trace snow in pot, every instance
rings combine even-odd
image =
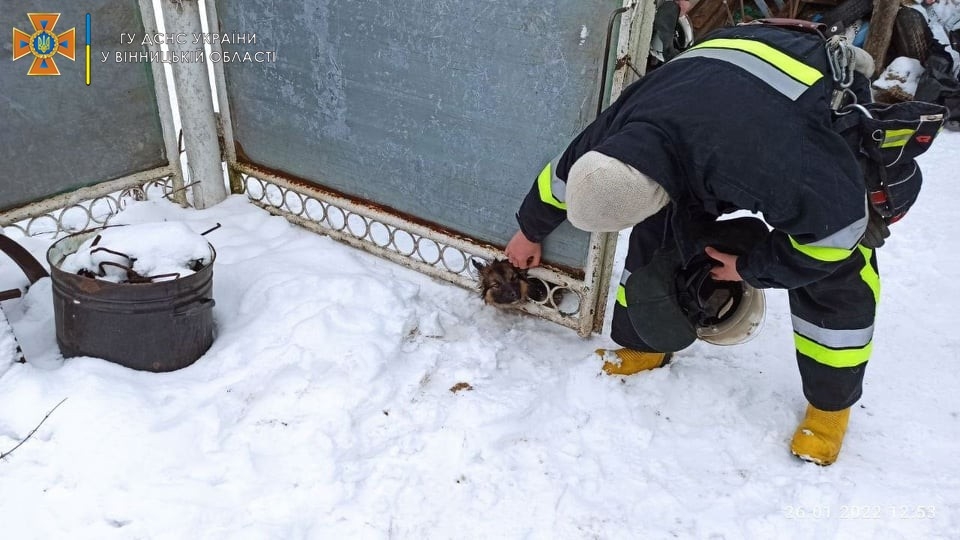
[[[203,235],[194,232],[184,223],[163,222],[107,227],[70,235],[53,244],[46,254],[51,272],[57,341],[64,357],[83,356],[99,357],[131,368],[156,372],[171,371],[188,366],[205,353],[213,342],[212,293],[212,273],[215,251]]]

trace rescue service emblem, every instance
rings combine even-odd
[[[54,58],[57,53],[74,62],[76,49],[75,36],[75,27],[58,34],[53,31],[61,14],[57,13],[27,13],[33,29],[30,34],[13,27],[13,60],[15,61],[29,54],[33,55],[34,59],[27,73],[32,76],[53,76],[61,75]]]

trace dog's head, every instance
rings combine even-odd
[[[507,260],[496,260],[488,265],[474,259],[472,264],[478,270],[481,290],[481,296],[487,304],[498,305],[510,305],[529,300],[529,285],[525,271],[514,266]]]

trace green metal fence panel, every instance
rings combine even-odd
[[[124,53],[147,51],[142,44],[144,32],[137,0],[86,0],[82,2],[45,2],[29,0],[5,0],[0,15],[0,115],[0,209],[10,208],[74,189],[160,167],[168,164],[150,63],[134,54],[132,58]],[[90,85],[86,84],[87,13],[90,17]],[[132,36],[133,43],[125,43],[120,34]],[[74,59],[68,57],[72,48]]]
[[[504,246],[517,227],[514,214],[537,174],[595,115],[607,22],[621,1],[544,0],[446,1],[404,0],[319,0],[307,3],[260,0],[218,0],[219,31],[238,38],[223,44],[225,80],[238,159],[339,191],[484,242]],[[576,269],[585,267],[589,236],[566,225],[546,243],[546,260]],[[275,53],[273,59],[243,61],[244,54],[266,51]]]

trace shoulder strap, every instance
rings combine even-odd
[[[800,19],[782,18],[764,18],[744,23],[740,23],[739,26],[759,25],[770,26],[785,28],[818,35],[826,39],[827,25],[820,23]]]

